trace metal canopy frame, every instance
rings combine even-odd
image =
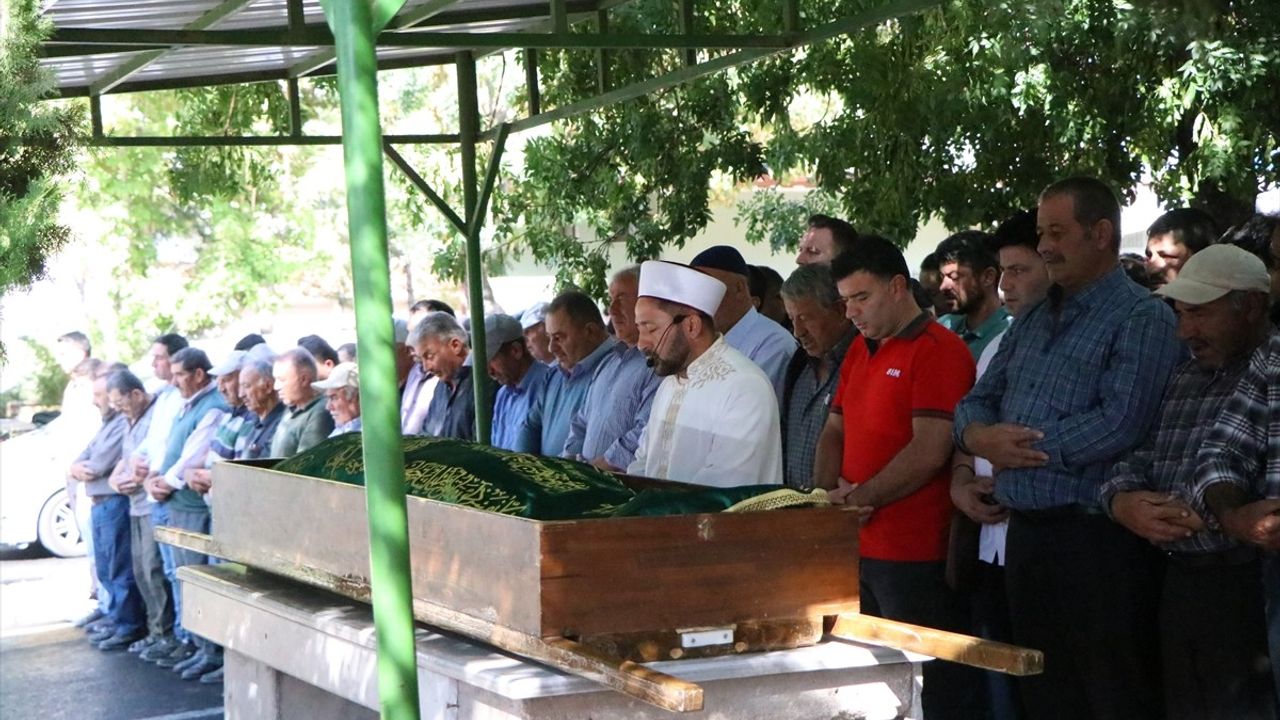
[[[349,233],[354,288],[370,547],[372,599],[378,654],[378,684],[382,717],[418,720],[419,710],[405,488],[394,351],[382,157],[389,158],[465,238],[471,328],[484,328],[480,235],[509,135],[665,89],[717,72],[937,6],[942,0],[888,0],[880,7],[808,29],[801,28],[800,0],[779,0],[779,33],[759,35],[698,34],[696,0],[677,0],[679,34],[610,33],[609,11],[629,0],[51,0],[44,5],[55,30],[41,46],[42,63],[55,73],[60,98],[88,97],[92,130],[86,144],[111,147],[343,145],[347,188]],[[100,97],[108,94],[261,82],[284,81],[289,101],[291,132],[280,136],[123,137],[104,133]],[[377,75],[379,70],[455,64],[460,124],[455,133],[383,135],[378,112]],[[475,62],[486,54],[523,48],[529,115],[482,130],[477,104]],[[537,66],[540,49],[595,49],[598,95],[546,111],[542,105]],[[461,212],[450,206],[394,147],[400,144],[456,143],[460,149],[464,198]],[[337,75],[342,119],[342,136],[310,136],[303,134],[299,79]],[[608,70],[611,50],[634,49],[679,49],[682,68],[616,89]],[[488,374],[475,368],[477,439],[488,442],[490,418],[484,399]],[[479,142],[493,143],[484,178],[478,174],[476,149]],[[476,357],[486,357],[484,332],[475,332],[471,349]],[[699,62],[698,50],[727,50]],[[592,31],[578,32],[573,25],[590,22]]]

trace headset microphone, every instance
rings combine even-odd
[[[651,368],[655,367],[658,361],[658,354],[670,330],[685,319],[686,315],[681,314],[673,317],[672,320],[662,334],[658,342],[655,346],[652,355],[647,356],[646,361],[647,367]]]

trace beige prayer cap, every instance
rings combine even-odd
[[[1210,246],[1194,254],[1183,266],[1174,280],[1157,290],[1156,294],[1191,305],[1203,305],[1214,301],[1233,291],[1270,292],[1270,277],[1262,259],[1236,246],[1228,244],[1219,244]]]
[[[664,261],[651,260],[642,263],[639,282],[638,297],[651,297],[685,305],[713,317],[726,292],[726,286],[718,279],[685,265]]]

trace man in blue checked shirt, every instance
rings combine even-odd
[[[595,301],[580,291],[572,290],[561,293],[547,307],[545,323],[550,339],[550,350],[557,360],[541,398],[532,405],[517,445],[517,451],[555,457],[565,455],[572,419],[585,400],[596,369],[619,341],[609,336]]]
[[[616,272],[609,285],[610,304],[608,309],[617,342],[611,346],[595,369],[586,397],[571,421],[564,456],[590,463],[603,470],[622,471],[633,461],[642,432],[647,424],[654,394],[660,382],[643,353],[636,347],[639,337],[635,316],[640,271],[637,265]]]
[[[1182,357],[1171,309],[1130,280],[1119,265],[1120,207],[1112,190],[1091,178],[1072,178],[1052,184],[1041,193],[1037,220],[1038,248],[1053,283],[1049,297],[1012,325],[986,373],[956,410],[954,437],[960,450],[991,460],[995,471],[995,499],[1011,511],[1007,542],[1006,580],[1014,642],[1045,651],[1045,674],[1024,678],[1020,688],[1029,718],[1153,718],[1162,715],[1156,629],[1158,555],[1148,543],[1110,521],[1102,511],[1099,494],[1108,466],[1144,439],[1155,418],[1171,371]]]

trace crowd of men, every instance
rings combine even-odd
[[[403,433],[476,441],[473,332],[485,334],[484,370],[497,388],[480,399],[492,410],[491,444],[508,450],[571,458],[607,470],[711,486],[782,484],[859,510],[861,612],[1036,648],[1045,652],[1045,673],[1016,680],[941,661],[924,666],[923,711],[933,718],[1277,718],[1280,645],[1280,331],[1280,218],[1260,216],[1223,234],[1202,210],[1174,209],[1149,227],[1146,259],[1121,258],[1117,195],[1100,181],[1076,177],[1050,184],[1035,207],[1009,218],[993,234],[964,230],[943,240],[914,279],[895,244],[826,215],[811,218],[789,277],[750,266],[733,246],[712,246],[686,265],[654,260],[613,274],[606,316],[590,296],[571,289],[516,316],[495,313],[471,331],[440,300],[419,301],[395,328]],[[221,650],[180,628],[174,570],[205,558],[151,540],[154,525],[208,531],[212,463],[233,458],[288,457],[336,433],[360,431],[355,347],[333,348],[314,335],[278,355],[250,336],[218,367],[176,335],[165,335],[151,350],[156,376],[170,383],[153,395],[127,370],[106,368],[94,380],[103,428],[70,475],[92,487],[96,573],[109,599],[95,639],[103,649],[126,647],[189,678],[217,681]]]

